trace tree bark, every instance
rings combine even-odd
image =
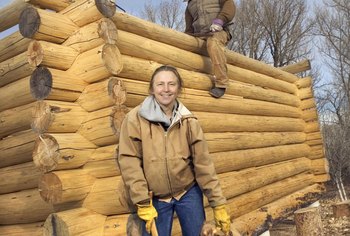
[[[85,119],[88,113],[77,104],[73,103],[45,100],[47,101],[37,101],[33,109],[33,120],[31,126],[34,131],[40,134],[47,132],[52,133],[75,133],[79,128]]]
[[[186,107],[193,111],[215,112],[220,113],[227,113],[247,115],[256,115],[271,116],[290,117],[299,118],[301,114],[300,109],[285,105],[242,98],[230,95],[225,95],[225,99],[215,99],[215,104],[212,97],[206,92],[190,89],[186,89],[179,97]],[[127,93],[127,97],[125,105],[129,107],[134,107],[140,104],[148,94],[148,84],[144,82],[124,79],[124,83]]]
[[[116,107],[102,109],[94,112],[91,112],[77,132],[89,140],[93,143],[98,146],[105,146],[119,143],[119,134],[121,123],[125,115],[128,111],[126,107],[120,107],[116,106]]]
[[[294,209],[306,202],[313,202],[323,190],[320,184],[315,184],[310,186],[304,187],[293,193],[285,196],[260,208],[254,210],[237,218],[234,219],[232,226],[242,233],[246,233],[249,235],[258,234],[268,229],[268,225],[271,221],[280,219],[282,217],[287,217],[291,212],[291,210],[285,210],[288,209]],[[260,229],[259,233],[256,229]]]
[[[116,150],[119,147],[116,145],[109,145],[111,146],[100,147],[102,148],[97,148],[91,155],[87,163],[81,168],[85,171],[90,175],[96,178],[103,178],[116,176],[120,175],[120,172],[117,161]]]
[[[80,27],[96,21],[104,17],[111,17],[115,14],[116,10],[116,6],[112,1],[106,0],[93,0],[95,1],[87,0],[80,0],[82,1],[77,1],[70,5],[59,13],[69,18],[77,25]]]
[[[92,83],[106,78],[112,75],[116,75],[122,70],[123,64],[122,60],[121,55],[118,48],[114,45],[110,44],[104,44],[83,53],[78,56],[76,60],[68,71],[72,72],[74,74],[78,77],[89,83]]]
[[[138,35],[119,30],[118,33],[119,38],[117,44],[122,54],[155,61],[159,63],[173,65],[180,68],[203,73],[211,74],[211,63],[209,58],[192,53],[167,44],[152,40],[146,38]],[[292,94],[297,94],[297,87],[293,84],[281,80],[277,80],[273,78],[250,70],[244,69],[232,65],[228,65],[228,76],[230,79],[252,84]]]
[[[32,153],[34,146],[35,140],[37,136],[32,130],[28,130],[16,133],[15,133],[10,136],[0,140],[0,168],[5,167],[32,161]]]
[[[185,50],[204,55],[207,55],[206,50],[205,41],[177,31],[172,30],[150,22],[129,15],[124,13],[117,12],[112,18],[119,29],[143,36],[153,40],[168,44]],[[282,80],[294,83],[298,79],[295,75],[288,73],[259,61],[229,50],[225,50],[225,54],[227,58],[228,63],[242,68],[256,72]]]
[[[90,142],[80,135],[75,133],[68,133],[66,134],[48,134],[40,135],[38,139],[36,140],[35,145],[33,152],[33,160],[35,164],[40,170],[44,172],[48,172],[53,170],[70,169],[77,168],[83,165],[88,161],[89,157],[96,148],[96,146]]]
[[[78,51],[70,47],[44,41],[32,40],[29,45],[27,50],[28,60],[29,64],[34,67],[39,65],[62,70],[67,70],[73,63],[79,53]]]
[[[0,87],[13,82],[30,75],[35,70],[35,66],[32,66],[28,63],[27,58],[27,54],[28,53],[24,52],[0,63]]]
[[[32,236],[42,236],[43,234],[43,226],[44,222],[36,222],[38,223],[26,224],[20,224],[4,226],[0,226],[0,232],[2,235],[11,236],[29,235]]]
[[[318,208],[314,207],[309,207],[307,208],[303,208],[298,210],[294,212],[294,216],[296,224],[297,235],[300,236],[318,236],[323,235],[323,228],[320,213]]]
[[[39,192],[37,188],[33,189],[25,190],[13,193],[5,194],[0,195],[0,204],[1,208],[0,215],[0,220],[1,224],[5,225],[18,224],[29,223],[33,223],[45,220],[48,216],[50,214],[54,212],[52,205],[45,202],[40,196]]]
[[[93,22],[87,25],[82,27],[76,32],[67,39],[62,45],[70,47],[76,50],[80,53],[84,52],[99,46],[103,44],[116,44],[118,37],[118,32],[114,22],[107,18],[102,18],[101,20]]]
[[[299,61],[299,62],[282,67],[280,67],[280,69],[286,72],[290,73],[295,74],[299,73],[304,72],[311,69],[311,64],[309,60],[307,59],[305,60]]]
[[[33,162],[28,162],[26,163],[20,164],[2,168],[0,170],[0,194],[10,193],[23,190],[28,189],[36,188],[38,184],[38,180],[41,174],[41,173],[35,166]]]
[[[43,235],[46,236],[53,236],[51,235],[60,236],[86,235],[103,235],[104,225],[107,217],[106,216],[95,213],[84,208],[79,208],[51,214],[49,216],[46,220],[44,226]]]
[[[21,131],[27,130],[31,128],[30,126],[32,119],[32,108],[33,108],[35,104],[34,103],[30,103],[25,105],[10,109],[0,112],[1,121],[0,124],[0,138],[4,138],[8,135]]]
[[[61,14],[32,7],[28,7],[23,10],[20,16],[19,27],[20,32],[24,37],[56,43],[61,43],[67,39],[74,32],[80,28],[72,22],[69,18]]]
[[[332,206],[333,214],[333,215],[335,218],[348,217],[350,216],[350,201],[348,200],[349,201],[345,201],[337,203]]]
[[[31,40],[23,37],[20,33],[21,32],[17,31],[0,40],[0,62],[2,62],[26,51]],[[0,22],[2,22],[1,19]]]
[[[71,202],[79,201],[85,199],[90,191],[93,184],[96,179],[88,175],[84,170],[75,169],[77,170],[67,170],[57,171],[46,173],[40,178],[38,186],[40,193],[41,197],[47,202],[53,204],[57,204]]]
[[[34,98],[38,100],[47,99],[65,101],[75,101],[79,97],[81,93],[87,85],[83,80],[75,75],[68,72],[44,67],[37,67],[34,71],[30,79],[30,85],[31,93]]]

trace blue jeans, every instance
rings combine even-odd
[[[176,213],[180,222],[181,227],[183,236],[199,236],[201,231],[202,226],[205,220],[205,215],[203,201],[203,195],[201,190],[197,184],[196,184],[191,188],[178,200],[173,198],[170,203],[166,202],[160,201],[156,198],[153,198],[153,204],[159,214],[156,220],[156,224],[159,236],[171,236],[172,225],[173,221],[174,211]],[[143,224],[143,236],[149,236],[145,229],[145,227]]]

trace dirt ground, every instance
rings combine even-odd
[[[333,210],[332,206],[333,204],[341,202],[339,195],[335,186],[330,183],[326,185],[326,192],[324,193],[319,201],[320,203],[320,210],[323,227],[324,236],[350,236],[350,217],[346,217],[338,218],[333,217]],[[293,214],[286,219],[274,226],[270,230],[270,236],[296,236],[296,229]],[[347,184],[347,187],[346,187],[348,198],[350,197],[350,184]]]

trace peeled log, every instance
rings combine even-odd
[[[298,95],[301,100],[312,98],[314,97],[313,92],[311,87],[306,87],[308,88],[303,88],[299,89],[299,91]]]
[[[0,112],[0,138],[2,138],[8,135],[21,131],[27,130],[31,128],[30,125],[32,118],[32,109],[34,105],[34,103],[30,103],[25,105],[10,109]]]
[[[301,143],[305,141],[305,134],[300,132],[265,132],[261,133],[255,132],[243,132],[239,133],[205,133],[205,137],[208,143],[209,151],[213,153],[220,152],[238,150],[254,148],[266,147],[282,145],[289,144],[294,144]]]
[[[279,181],[283,181],[283,179],[296,175],[309,170],[310,168],[310,160],[304,157],[303,158],[299,158],[269,165],[241,170],[240,171],[228,172],[218,175],[220,182],[221,187],[226,198],[229,199],[245,193],[250,192],[254,190]],[[236,180],[234,184],[232,184],[232,180]]]
[[[66,70],[71,66],[78,55],[78,51],[70,47],[44,41],[32,40],[29,45],[27,52],[29,64],[32,66],[45,66],[57,69]]]
[[[317,111],[316,109],[311,109],[307,110],[304,110],[302,113],[302,119],[303,119],[307,122],[313,121],[317,121],[318,120],[318,116]]]
[[[45,220],[50,213],[55,212],[51,204],[46,203],[40,196],[38,189],[25,190],[13,193],[5,194],[0,195],[0,204],[1,208],[0,215],[0,220],[1,224],[8,225],[13,224],[32,223]]]
[[[69,18],[61,14],[32,7],[28,7],[23,10],[20,16],[19,27],[20,32],[24,37],[56,43],[61,43],[67,39],[72,33],[80,28],[72,22]]]
[[[44,172],[53,171],[51,170],[70,169],[77,168],[85,164],[96,147],[95,145],[87,140],[79,134],[73,133],[62,134],[56,133],[58,134],[48,134],[40,135],[38,139],[36,140],[35,145],[33,152],[33,160],[35,164],[38,168]]]
[[[78,56],[76,60],[68,71],[69,71],[76,75],[76,76],[89,83],[95,82],[106,78],[112,75],[116,75],[122,70],[123,64],[120,52],[116,45],[109,44],[105,44],[84,52]]]
[[[317,195],[321,193],[324,189],[319,184],[315,184],[301,189],[295,192],[266,205],[258,209],[252,211],[233,220],[233,224],[232,226],[242,233],[246,233],[251,235],[258,234],[267,230],[268,224],[271,221],[280,219],[282,217],[286,217],[292,212],[285,209],[294,209],[306,202],[314,202],[315,199],[317,199]],[[259,232],[255,231],[260,228]]]
[[[31,76],[30,81],[30,85],[31,93],[34,98],[38,100],[47,99],[65,101],[75,101],[79,97],[81,93],[84,89],[87,84],[81,79],[75,75],[68,72],[44,67],[39,66],[41,67],[36,68]]]
[[[251,149],[224,152],[210,153],[213,160],[215,167],[217,173],[222,173],[230,171],[236,171],[247,168],[261,166],[275,163],[292,159],[302,157],[307,157],[310,152],[310,147],[305,144],[294,144],[290,145],[286,145],[270,147]]]
[[[37,222],[39,223],[25,224],[21,224],[5,226],[0,226],[0,233],[1,235],[12,236],[20,236],[24,235],[37,236],[42,236],[43,234],[43,226],[44,222]]]
[[[77,1],[70,5],[59,13],[69,18],[77,25],[81,27],[90,23],[98,20],[104,17],[111,17],[115,14],[116,10],[116,6],[113,1],[107,0],[80,0],[82,1]]]
[[[7,109],[16,107],[30,103],[35,101],[35,98],[33,98],[30,91],[29,82],[29,77],[25,77],[25,78],[15,81],[2,87],[0,87],[0,111],[3,111]]]
[[[295,83],[298,88],[298,89],[311,87],[312,85],[312,77],[308,76],[303,78],[302,78],[295,82]]]
[[[24,52],[4,61],[0,63],[0,87],[13,82],[30,75],[35,70],[35,66],[32,66],[28,63],[27,58],[27,54],[28,53]]]
[[[212,132],[300,132],[304,131],[305,126],[305,122],[300,119],[280,117],[258,116],[228,114],[205,112],[194,112],[194,114],[198,119],[203,129],[203,131],[207,133]]]
[[[100,147],[102,148],[97,148],[91,155],[89,159],[86,164],[82,167],[82,169],[92,176],[96,178],[100,178],[111,177],[120,175],[120,171],[117,162],[116,158],[116,153],[117,145],[109,145],[111,146]]]
[[[90,191],[95,179],[82,170],[77,169],[75,170],[68,170],[56,171],[44,174],[40,179],[38,186],[41,197],[47,202],[53,204],[58,204],[62,203],[73,202],[85,199]]]
[[[54,133],[75,133],[79,128],[85,119],[88,113],[77,104],[73,103],[46,100],[44,101],[37,101],[33,109],[33,119],[31,127],[36,132],[40,134],[47,132]]]
[[[298,210],[294,212],[294,219],[295,219],[297,235],[300,236],[316,236],[323,235],[323,228],[320,213],[318,208],[314,207],[310,207],[306,208],[303,208]]]
[[[93,212],[87,209],[82,208],[74,209],[51,214],[46,220],[44,226],[43,235],[46,236],[53,236],[51,235],[60,236],[86,235],[94,235],[98,236],[103,235],[104,224],[107,217]]]
[[[317,132],[321,130],[320,129],[318,121],[313,121],[311,122],[306,122],[306,127],[304,132],[307,133]]]
[[[93,211],[104,215],[119,214],[128,213],[129,211],[128,207],[125,205],[125,199],[121,199],[123,198],[122,190],[116,186],[120,186],[121,176],[117,176],[115,177],[111,177],[107,178],[97,179],[94,184],[84,201],[82,206]]]
[[[309,60],[307,59],[305,60],[299,61],[299,62],[282,67],[280,67],[280,69],[289,73],[295,74],[298,73],[306,71],[311,69],[311,65]]]
[[[205,41],[195,37],[176,31],[161,26],[129,15],[118,11],[112,18],[118,28],[136,34],[164,43],[189,51],[206,55],[205,45]],[[267,75],[275,78],[293,83],[299,78],[294,75],[286,72],[257,60],[245,56],[226,49],[225,53],[229,64]]]
[[[31,189],[37,187],[39,178],[41,173],[35,166],[33,162],[28,162],[21,164],[15,165],[3,168],[0,168],[0,194],[9,193],[27,189]]]
[[[301,109],[303,110],[312,108],[316,108],[316,107],[315,99],[313,98],[308,98],[310,99],[305,99],[301,101],[300,108]]]
[[[90,111],[95,111],[99,109],[105,108],[117,104],[121,105],[121,104],[125,103],[126,99],[126,89],[122,80],[122,79],[115,77],[109,77],[111,78],[95,83],[91,84],[86,87],[77,101],[85,110]]]
[[[324,174],[329,173],[329,163],[327,159],[323,157],[324,158],[316,159],[312,159],[311,162],[311,166],[312,172],[316,175]]]
[[[94,112],[90,113],[80,128],[79,127],[78,133],[85,137],[93,143],[98,146],[105,146],[115,144],[119,141],[119,135],[121,124],[128,110],[125,106],[114,106],[116,107],[102,109]]]
[[[99,46],[103,44],[115,44],[118,38],[118,32],[116,27],[114,23],[110,19],[106,18],[102,18],[101,20],[93,22],[87,25],[82,27],[76,32],[67,39],[62,45],[70,47],[76,50],[80,53],[84,52]]]
[[[211,63],[209,58],[192,53],[167,44],[145,38],[134,34],[119,30],[118,32],[119,38],[117,44],[122,54],[155,61],[159,63],[173,65],[180,68],[200,72],[211,74]],[[228,76],[230,79],[252,84],[273,89],[278,91],[282,91],[287,93],[296,94],[298,88],[293,84],[273,78],[259,73],[231,65],[228,65]]]
[[[12,135],[0,140],[0,168],[5,167],[32,161],[32,152],[34,148],[34,142],[38,135],[31,130],[27,130],[22,132],[16,133]]]
[[[190,89],[185,89],[179,97],[186,107],[193,112],[198,111],[236,114],[249,115],[277,116],[298,118],[301,116],[301,112],[298,108],[270,102],[266,102],[249,99],[245,99],[230,95],[226,95],[221,99],[214,99],[206,92]],[[134,107],[140,104],[148,94],[148,84],[144,82],[124,79],[123,81],[127,92],[127,97],[125,105],[129,107]]]
[[[252,86],[248,81],[250,80],[240,81],[240,82],[231,80],[225,94],[237,95],[245,98],[249,98],[257,100],[269,101],[273,102],[278,103],[299,107],[300,103],[300,99],[296,96],[288,93],[282,92],[264,87],[264,88],[257,86]],[[134,79],[141,80],[146,82],[150,81],[151,76],[156,68],[162,65],[156,62],[134,57],[124,55],[122,56],[123,64],[123,69],[118,75],[129,79]],[[212,87],[212,83],[210,79],[210,75],[188,70],[184,69],[178,68],[178,71],[184,81],[184,87],[189,88],[203,90],[208,91]],[[197,81],[201,81],[200,83]]]
[[[26,51],[29,44],[31,40],[23,37],[18,30],[0,40],[0,62],[4,62],[3,61],[13,57],[22,53]],[[0,20],[0,22],[4,22],[2,21]],[[1,13],[0,16],[1,18]]]

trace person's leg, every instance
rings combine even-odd
[[[229,80],[227,74],[227,66],[226,64],[227,62],[224,50],[226,44],[228,40],[228,35],[226,31],[222,31],[218,32],[214,32],[213,36],[207,38],[207,50],[209,55],[211,59],[213,72],[215,79],[215,88],[221,88],[224,94],[226,87],[227,89]],[[214,95],[216,94],[211,94]],[[222,93],[221,96],[223,95]]]
[[[171,236],[172,225],[173,221],[174,209],[174,205],[173,200],[169,203],[161,201],[157,199],[153,198],[153,204],[156,210],[157,210],[158,216],[156,220],[156,225],[158,233],[161,236]],[[149,236],[145,229],[145,224],[143,224],[143,236]]]
[[[201,229],[203,224],[205,220],[205,215],[203,201],[203,195],[201,190],[196,183],[184,196],[182,196],[180,200],[175,202],[175,211],[179,219],[182,231],[182,236],[196,236],[200,235]]]

